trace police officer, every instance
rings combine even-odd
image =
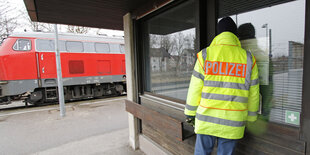
[[[185,109],[185,114],[189,123],[195,124],[196,141],[195,150],[195,155],[202,155],[211,154],[216,140],[218,144],[217,153],[221,155],[228,155],[233,153],[237,140],[243,138],[246,121],[255,121],[257,118],[257,114],[259,106],[259,89],[258,70],[255,58],[251,53],[241,48],[240,42],[236,35],[237,27],[233,20],[229,17],[225,17],[218,22],[218,34],[213,40],[210,46],[200,51],[197,55],[197,59],[191,79]]]

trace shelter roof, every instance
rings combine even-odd
[[[141,16],[172,1],[173,0],[24,0],[28,13],[32,21],[46,22],[49,23],[56,23],[94,27],[110,29],[119,30],[123,30],[123,17],[126,13],[131,12],[135,16]]]

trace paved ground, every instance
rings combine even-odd
[[[116,98],[102,99],[98,100],[77,102],[66,104],[67,114],[65,118],[60,118],[59,113],[58,106],[56,105],[26,109],[6,111],[0,111],[0,155],[29,154],[114,154],[122,154],[137,155],[144,154],[140,151],[133,151],[128,146],[128,124],[127,113],[125,112],[124,97],[118,97]]]

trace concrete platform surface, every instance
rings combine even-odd
[[[0,154],[3,155],[45,154],[76,155],[82,154],[91,155],[95,154],[130,155],[139,155],[144,154],[140,151],[133,151],[128,145],[128,115],[125,109],[124,101],[125,97],[117,97],[115,98],[101,99],[76,102],[66,104],[66,117],[60,118],[58,105],[53,105],[41,107],[0,111]]]
[[[54,154],[61,155],[59,154],[66,155],[88,154],[91,155],[141,155],[143,154],[140,150],[134,151],[128,146],[128,142],[124,139],[128,139],[128,129],[123,129],[102,135],[94,136],[81,140],[72,142],[53,148],[43,151],[35,153],[35,155],[56,155]]]

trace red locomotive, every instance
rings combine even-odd
[[[59,46],[61,61],[65,100],[81,99],[111,95],[115,95],[123,93],[126,87],[125,82],[126,78],[125,63],[125,55],[123,38],[117,37],[88,36],[68,34],[59,34]],[[12,99],[26,94],[25,102],[33,104],[39,104],[57,100],[57,80],[55,50],[55,38],[54,34],[44,33],[23,33],[11,35],[7,38],[0,47],[0,104],[10,104]]]

